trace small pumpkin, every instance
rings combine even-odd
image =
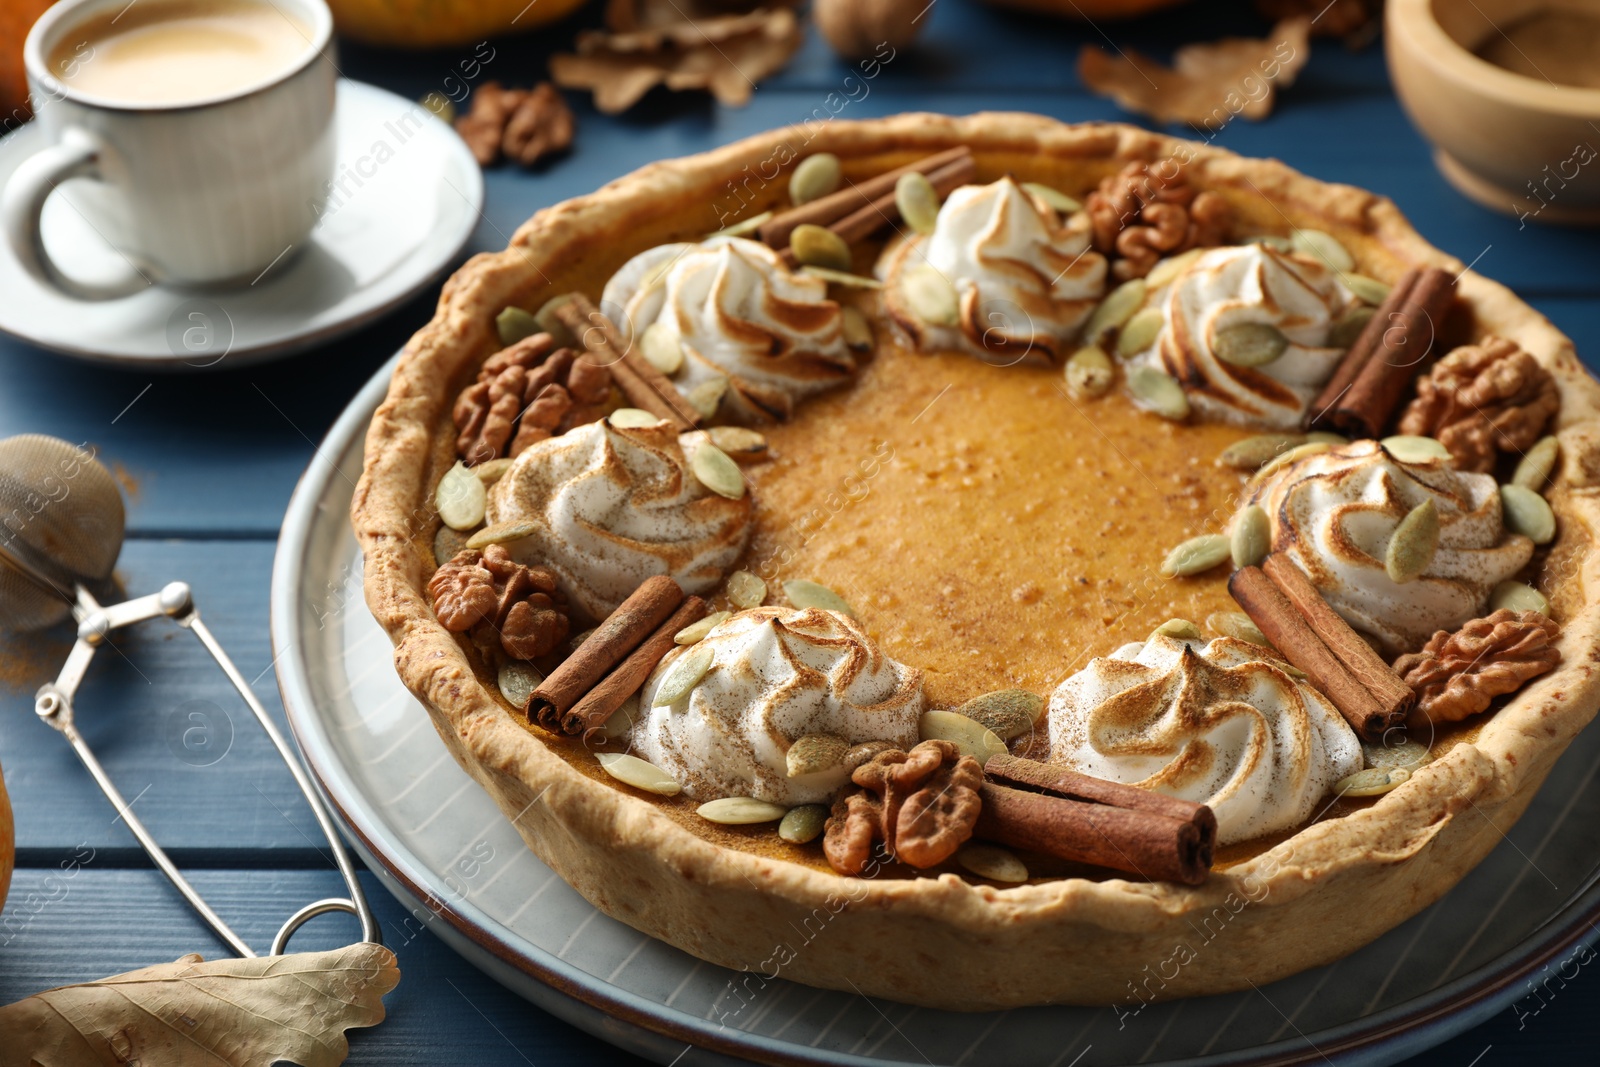
[[[3,908],[8,891],[15,860],[15,847],[13,817],[4,783],[3,774],[0,774],[0,908]]]
[[[471,45],[496,35],[532,29],[557,21],[581,6],[585,0],[541,0],[531,4],[526,0],[327,0],[339,33],[368,45],[419,48]]]

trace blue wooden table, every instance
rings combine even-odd
[[[129,537],[118,569],[131,594],[149,593],[176,576],[192,582],[201,609],[268,707],[281,716],[267,637],[267,591],[275,539],[290,492],[322,434],[363,381],[430,316],[432,297],[424,295],[357,334],[283,363],[179,377],[87,367],[11,341],[0,341],[0,436],[40,431],[97,445],[129,489]],[[340,890],[315,826],[270,748],[195,644],[157,626],[119,639],[122,656],[102,656],[81,698],[80,726],[138,811],[214,905],[257,947],[298,904]],[[64,631],[0,640],[0,760],[17,818],[18,868],[0,924],[0,1001],[217,947],[147,860],[61,740],[32,715],[32,692],[58,669],[71,635]],[[1214,142],[1247,154],[1278,157],[1318,178],[1350,182],[1391,196],[1430,241],[1518,291],[1571,337],[1594,367],[1600,360],[1600,235],[1520,224],[1467,203],[1444,183],[1392,95],[1379,46],[1354,53],[1319,41],[1308,66],[1267,122],[1235,121]],[[1245,4],[1196,3],[1174,15],[1096,28],[991,10],[967,0],[937,0],[917,48],[903,51],[863,93],[856,87],[837,117],[863,118],[905,111],[1029,110],[1065,120],[1129,119],[1109,102],[1085,92],[1074,73],[1079,45],[1107,41],[1163,56],[1178,42],[1263,29]],[[469,251],[497,249],[530,213],[660,158],[694,152],[811,116],[848,73],[813,32],[801,53],[741,111],[657,91],[626,117],[602,117],[578,97],[579,141],[572,155],[531,173],[502,167],[487,174],[487,206]],[[553,1063],[625,1059],[608,1046],[537,1011],[477,972],[408,918],[368,874],[362,876],[404,974],[383,1026],[353,1034],[352,1064]],[[1456,1066],[1586,1058],[1600,981],[1584,971],[1414,1062]],[[471,48],[400,56],[346,45],[339,61],[345,74],[414,97],[446,88]],[[482,76],[521,86],[544,77],[544,58],[593,13],[530,38],[500,41]],[[202,767],[168,740],[168,724],[196,700],[238,727],[225,757]],[[355,929],[345,917],[314,920],[295,947],[329,947],[348,941]]]

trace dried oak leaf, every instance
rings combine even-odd
[[[335,1067],[349,1052],[344,1030],[375,1025],[386,1017],[381,997],[397,985],[400,975],[393,952],[377,944],[363,943],[332,951],[204,962],[198,954],[93,982],[50,989],[0,1009],[0,1067],[62,1067],[85,1064],[146,1064],[164,1067],[266,1067],[283,1060],[307,1067]]]
[[[1434,723],[1458,721],[1486,710],[1494,698],[1516,690],[1529,680],[1555,668],[1562,656],[1554,644],[1559,635],[1559,625],[1539,612],[1501,609],[1486,617],[1470,621],[1456,632],[1436,631],[1420,652],[1404,655],[1395,661],[1394,669],[1419,697],[1413,716]]]
[[[981,809],[979,790],[983,783],[983,769],[974,757],[962,755],[952,742],[928,739],[906,752],[895,750],[882,753],[854,770],[852,780],[859,790],[841,795],[836,801],[825,829],[824,851],[832,867],[841,874],[860,875],[870,869],[874,843],[883,841],[885,852],[894,859],[922,869],[948,860],[971,836]]]
[[[1408,406],[1399,423],[1399,433],[1435,437],[1451,452],[1456,469],[1485,473],[1492,471],[1499,452],[1521,452],[1534,445],[1560,407],[1560,394],[1552,376],[1536,359],[1511,340],[1490,336],[1479,343],[1455,348],[1417,382],[1417,395]]]
[[[1172,69],[1131,49],[1113,55],[1086,44],[1079,55],[1078,76],[1091,91],[1112,97],[1121,106],[1164,123],[1187,123],[1206,129],[1219,129],[1236,115],[1258,120],[1270,114],[1277,88],[1290,86],[1309,57],[1309,19],[1301,17],[1279,22],[1266,39],[1227,38],[1216,42],[1185,45],[1174,53]]]
[[[723,104],[740,107],[749,102],[756,81],[781,68],[800,46],[804,35],[794,12],[783,8],[764,8],[744,14],[691,19],[625,32],[586,31],[577,35],[577,54],[557,54],[550,61],[551,76],[561,87],[593,90],[596,109],[609,114],[625,111],[659,83],[672,90],[707,89]]]

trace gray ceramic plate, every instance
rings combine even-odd
[[[356,329],[423,289],[459,256],[481,216],[483,175],[463,142],[449,127],[404,98],[364,83],[341,79],[338,85],[336,188],[305,248],[270,266],[249,286],[220,289],[180,289],[157,285],[117,300],[80,301],[40,285],[24,272],[3,240],[0,246],[0,330],[42,347],[93,361],[170,370],[204,369],[282,357]],[[131,269],[58,194],[46,206],[42,228],[53,257],[70,275],[107,284],[118,280]],[[44,130],[31,122],[0,140],[0,188],[17,166],[45,145]]]
[[[360,556],[347,519],[368,420],[386,390],[392,362],[367,385],[331,431],[292,498],[279,545],[272,585],[272,632],[279,681],[291,726],[317,780],[370,866],[416,919],[489,974],[530,1001],[604,1039],[666,1064],[718,1063],[732,1057],[779,1064],[1002,1063],[1012,1067],[1103,1067],[1136,1063],[1389,1064],[1461,1032],[1533,991],[1530,975],[1584,959],[1600,910],[1592,869],[1600,850],[1600,731],[1580,735],[1507,840],[1440,903],[1342,961],[1248,992],[1145,1006],[1045,1007],[994,1014],[952,1014],[758,978],[703,963],[599,913],[532,855],[488,796],[452,761],[423,709],[396,679],[387,638],[364,606]],[[1158,987],[1144,960],[1128,960],[1129,989]],[[1192,951],[1228,934],[1225,918],[1196,931]]]

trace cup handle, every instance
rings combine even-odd
[[[72,126],[63,131],[58,143],[40,151],[17,167],[0,196],[0,218],[10,245],[19,263],[40,283],[77,299],[102,300],[119,298],[147,288],[151,283],[142,270],[126,284],[111,286],[89,285],[69,277],[54,264],[42,240],[41,219],[45,203],[60,183],[77,176],[103,180],[100,165],[103,149],[99,141],[82,129]]]

